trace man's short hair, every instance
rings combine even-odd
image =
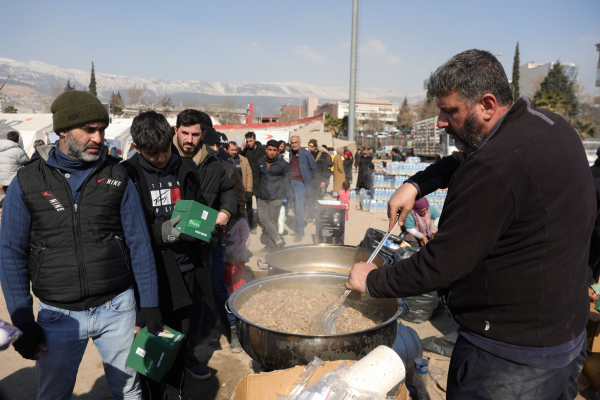
[[[276,140],[272,139],[268,141],[266,147],[270,147],[268,146],[279,148],[279,142]]]
[[[186,109],[179,113],[177,117],[176,123],[176,127],[178,128],[183,125],[184,126],[192,126],[200,124],[203,129],[207,126],[213,127],[212,122],[209,115],[201,111],[193,109]]]
[[[231,146],[236,146],[236,147],[238,146],[237,142],[234,141],[230,141],[229,144]]]
[[[368,165],[368,169],[374,169],[375,167],[373,163],[369,163]]]
[[[279,142],[278,140],[278,146],[281,146],[282,143],[285,147],[285,143],[286,144],[284,140],[280,140]]]
[[[298,138],[298,142],[301,143],[301,139],[298,135],[294,135],[290,137],[290,142],[291,144],[291,139],[295,138],[294,137]]]
[[[400,154],[400,152],[398,148],[392,148],[392,150],[390,151],[397,153],[395,154]]]
[[[256,139],[256,136],[254,132],[250,131],[245,134],[245,138],[247,139],[251,138]]]
[[[16,143],[20,142],[19,141],[19,133],[15,131],[10,131],[12,132],[8,132],[7,137],[7,139]]]
[[[431,96],[439,97],[448,95],[456,90],[459,98],[471,108],[487,93],[493,94],[496,98],[499,105],[504,106],[511,104],[513,100],[513,93],[504,69],[496,57],[487,51],[474,49],[465,51],[454,56],[441,66],[431,75],[428,85],[428,91]]]
[[[166,151],[173,142],[172,130],[167,120],[163,115],[153,111],[147,111],[136,116],[133,121],[130,130],[133,141],[138,149],[142,149],[150,151]]]

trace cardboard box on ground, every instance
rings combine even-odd
[[[288,369],[259,374],[249,373],[238,382],[230,400],[276,400],[276,394],[288,395],[297,379],[304,370],[305,366],[298,366]],[[322,376],[340,366],[344,360],[326,362],[317,369],[307,385],[307,387],[317,382]],[[395,393],[394,400],[409,400],[410,398],[406,385],[402,384]],[[344,361],[349,364],[353,364],[357,361]]]
[[[600,391],[600,312],[594,309],[594,304],[590,303],[590,309],[588,322],[586,327],[587,339],[587,349],[591,354],[588,353],[588,356],[583,368],[583,374],[588,380],[592,389],[596,391]]]

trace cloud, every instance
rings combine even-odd
[[[255,49],[260,47],[258,43],[254,42],[253,41],[250,45],[252,49],[253,48]]]
[[[368,56],[374,59],[380,60],[392,66],[398,66],[402,64],[402,60],[396,55],[388,55],[386,47],[382,41],[377,39],[369,39],[365,44],[361,46],[361,56],[364,55]]]
[[[578,39],[582,42],[600,42],[600,36],[589,36]]]
[[[298,46],[294,46],[292,50],[293,54],[299,55],[312,60],[315,61],[320,61],[324,60],[324,56],[316,52],[312,51],[310,47],[305,45],[302,45]]]
[[[373,39],[369,39],[361,48],[361,53],[377,57],[381,57],[385,55],[386,50],[386,46],[379,40]]]
[[[391,55],[387,57],[387,59],[388,63],[393,66],[397,66],[402,65],[402,61],[399,56]]]

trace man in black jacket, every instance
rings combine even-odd
[[[404,297],[438,290],[460,328],[448,375],[448,398],[470,398],[575,398],[577,391],[576,379],[585,355],[585,329],[589,309],[587,288],[589,245],[596,212],[596,202],[592,178],[579,136],[562,117],[547,111],[533,109],[525,96],[513,103],[511,89],[502,66],[494,56],[485,51],[469,50],[452,58],[431,76],[428,88],[440,110],[438,125],[452,135],[462,152],[445,158],[414,177],[398,190],[389,202],[390,228],[399,211],[403,221],[417,197],[426,195],[439,187],[449,188],[436,238],[409,259],[377,269],[373,264],[359,263],[353,267],[347,287],[368,293],[371,297]]]
[[[289,164],[284,161],[278,150],[278,142],[274,140],[268,140],[266,151],[266,155],[258,161],[258,170],[260,181],[260,189],[258,193],[258,213],[260,222],[272,241],[260,251],[267,252],[282,248],[285,244],[277,229],[277,222],[282,204],[283,199],[288,193],[291,187],[291,169]]]
[[[242,145],[242,150],[240,154],[247,158],[251,166],[253,179],[253,190],[252,195],[258,200],[259,187],[260,183],[258,168],[258,161],[266,155],[265,147],[256,141],[256,136],[254,132],[247,132],[245,135],[246,140]],[[256,225],[254,222],[252,203],[252,196],[247,196],[246,201],[246,211],[249,225],[252,233],[256,233]]]
[[[331,167],[333,165],[332,160],[328,153],[319,150],[317,139],[312,139],[308,141],[309,151],[314,158],[317,165],[317,169],[313,174],[312,187],[312,191],[307,197],[306,204],[308,220],[314,219],[316,216],[317,201],[323,199],[324,194]]]
[[[192,305],[202,306],[204,298],[212,308],[212,296],[208,266],[203,260],[198,241],[193,237],[180,233],[175,227],[182,216],[170,219],[178,199],[191,200],[206,204],[206,200],[202,194],[195,164],[191,160],[181,157],[172,142],[172,132],[169,124],[164,116],[153,111],[139,114],[133,121],[131,128],[131,134],[137,153],[122,164],[135,184],[143,203],[147,224],[150,231],[159,281],[159,301],[164,324],[184,334],[186,338],[179,351],[173,365],[160,382],[140,376],[144,398],[179,399],[183,392],[185,372],[185,357],[189,333]],[[201,318],[197,314],[193,318]]]
[[[202,140],[208,128],[212,128],[212,121],[208,115],[197,110],[189,109],[181,112],[177,118],[175,135],[173,142],[180,153],[183,157],[192,159],[197,166],[198,170],[201,191],[206,200],[209,207],[219,211],[216,228],[218,232],[217,243],[222,240],[228,220],[237,214],[238,206],[238,201],[235,182],[228,176],[216,152],[209,148]],[[213,295],[217,309],[221,318],[226,335],[230,337],[230,326],[222,311],[229,295],[224,280],[224,273],[221,266],[222,250],[220,246],[211,246],[204,243],[200,247],[204,259],[210,266],[210,275]],[[201,364],[194,355],[194,348],[199,335],[199,331],[203,328],[205,333],[210,331],[210,326],[206,326],[206,320],[201,327],[199,319],[193,319],[190,329],[190,343],[187,361],[188,369],[194,378],[203,379],[210,377],[210,372],[206,366]],[[218,259],[218,263],[213,266],[213,259]]]

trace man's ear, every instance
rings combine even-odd
[[[60,131],[62,132],[58,132],[58,135],[60,139],[66,139],[67,133],[67,131]]]
[[[132,143],[133,146],[136,151],[140,154],[141,154],[141,152],[137,145],[135,144],[137,143]]]

